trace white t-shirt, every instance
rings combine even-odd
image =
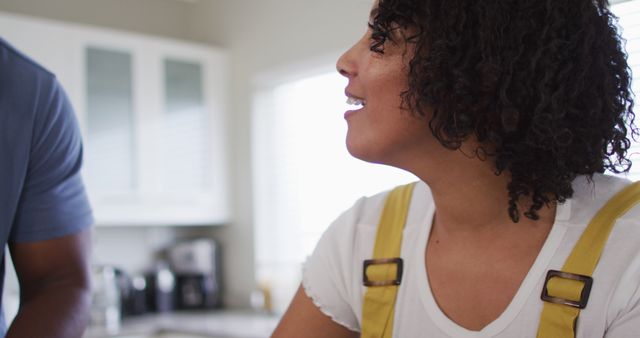
[[[423,337],[435,338],[444,337],[535,337],[543,304],[540,298],[546,272],[550,269],[560,270],[581,234],[593,216],[606,201],[630,182],[622,179],[596,174],[592,183],[581,177],[574,182],[574,197],[558,207],[555,222],[543,247],[512,301],[500,316],[480,331],[472,331],[459,326],[445,315],[436,303],[430,289],[424,260],[426,247],[434,212],[434,206],[430,191],[425,183],[419,182],[415,187],[403,236],[401,255],[404,261],[404,274],[397,298],[394,323],[394,337],[406,338]],[[360,198],[353,207],[342,214],[326,231],[304,266],[303,285],[307,294],[322,311],[336,322],[354,331],[360,331],[362,302],[366,288],[362,284],[362,261],[371,258],[379,219],[388,191],[368,198]],[[581,311],[578,321],[577,337],[640,337],[640,206],[636,206],[619,219],[615,225],[593,276],[594,282],[587,307]]]

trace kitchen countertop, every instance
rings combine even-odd
[[[219,311],[184,311],[162,314],[154,314],[123,318],[120,331],[116,334],[110,334],[99,328],[89,327],[83,338],[133,338],[176,337],[195,338],[199,337],[224,338],[268,338],[275,328],[280,318],[279,316],[252,312],[217,310]]]

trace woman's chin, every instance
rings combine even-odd
[[[352,157],[365,161],[368,161],[369,156],[368,155],[366,149],[365,149],[360,145],[352,143],[347,141],[346,148],[347,146],[347,150]]]
[[[372,163],[383,163],[381,156],[371,148],[372,144],[364,142],[357,143],[355,142],[349,142],[348,139],[346,145],[347,149],[351,156],[360,160]]]

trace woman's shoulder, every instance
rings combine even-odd
[[[361,197],[346,213],[352,214],[353,225],[358,227],[371,228],[377,228],[386,200],[390,193],[397,186],[394,186],[374,194]],[[414,212],[415,206],[425,207],[432,201],[430,189],[425,183],[421,181],[406,183],[415,185],[411,201],[409,212]]]
[[[373,243],[384,205],[389,194],[395,186],[371,195],[361,197],[349,208],[336,218],[323,234],[323,241],[334,244],[339,243],[343,243],[352,250],[359,248],[360,244],[365,247],[360,249],[367,250],[366,246]],[[424,182],[416,181],[412,198],[410,214],[421,213],[415,206],[420,205],[421,208],[428,204],[432,200],[430,191],[428,187]],[[412,226],[410,223],[406,226]]]
[[[566,203],[571,215],[571,222],[578,224],[586,224],[611,198],[628,186],[634,182],[624,178],[601,174],[596,174],[591,178],[584,176],[578,177],[573,183],[574,194]],[[640,203],[638,203],[618,219],[618,222],[625,222],[631,220],[635,221],[640,228]]]

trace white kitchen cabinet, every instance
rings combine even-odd
[[[227,223],[229,215],[227,177],[226,93],[228,60],[224,50],[204,45],[28,17],[0,12],[0,36],[56,74],[74,104],[85,142],[85,164],[83,173],[98,225],[111,226],[146,225],[215,225]]]

